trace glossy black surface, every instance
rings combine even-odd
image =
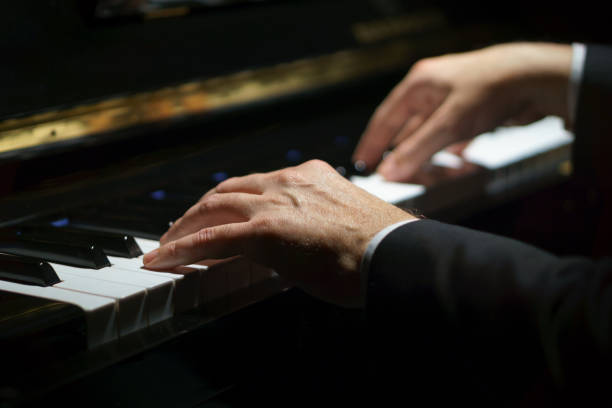
[[[52,222],[58,226],[48,223],[29,226],[21,226],[14,229],[22,239],[27,239],[38,240],[63,244],[74,244],[88,246],[94,245],[102,249],[105,255],[132,258],[142,255],[142,252],[133,237],[125,234],[117,234],[84,230],[66,226],[62,226],[62,220],[56,220]]]
[[[137,237],[152,239],[159,239],[167,230],[172,220],[168,217],[163,220],[153,219],[141,213],[131,213],[119,211],[115,212],[88,212],[71,214],[69,218],[71,226],[84,230],[107,232],[111,233],[126,234]]]
[[[86,268],[100,269],[111,265],[108,258],[99,247],[92,245],[61,244],[40,240],[20,240],[18,236],[13,234],[0,232],[0,252],[27,257],[39,258],[46,261]]]
[[[85,350],[87,342],[85,312],[77,306],[65,303],[0,290],[0,339],[2,362],[2,370],[0,370],[0,405],[7,406],[7,400],[24,398],[29,395],[16,385],[24,386],[32,383],[25,377],[56,361],[63,361],[63,359]],[[46,374],[46,381],[50,382],[58,380],[55,374]],[[46,402],[47,407],[53,405]]]
[[[7,280],[19,283],[30,284],[40,286],[51,286],[61,281],[51,266],[47,263],[38,259],[28,258],[5,254],[0,253],[0,280]]]

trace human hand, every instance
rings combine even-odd
[[[467,53],[449,55],[421,60],[414,65],[407,75],[393,90],[378,108],[371,119],[353,155],[353,161],[363,161],[368,168],[372,169],[378,164],[386,150],[393,148],[376,170],[389,181],[405,181],[417,172],[420,166],[439,150],[458,142],[467,140],[501,125],[516,125],[529,123],[547,115],[557,115],[567,119],[567,90],[571,65],[571,46],[545,43],[512,43],[494,46]]]
[[[258,263],[272,268],[282,276],[315,296],[334,303],[346,306],[358,306],[363,304],[359,270],[361,259],[370,240],[386,226],[415,217],[406,212],[373,196],[352,184],[323,161],[310,161],[299,166],[263,174],[255,174],[226,180],[207,193],[178,220],[161,239],[161,247],[144,256],[145,268],[158,269],[190,264],[206,259],[218,259],[242,255]]]

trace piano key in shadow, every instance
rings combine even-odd
[[[147,293],[144,288],[133,285],[107,281],[92,276],[86,277],[75,275],[65,271],[58,270],[58,274],[63,280],[54,287],[111,298],[116,300],[118,307],[118,312],[117,323],[119,332],[119,336],[124,336],[144,328],[149,324],[149,314]]]
[[[33,241],[10,239],[6,238],[15,238],[0,234],[0,252],[15,255],[42,259],[46,261],[69,265],[86,268],[100,269],[104,267],[110,266],[110,262],[101,249],[94,245],[89,246],[69,244],[62,244],[40,241]]]
[[[0,290],[0,343],[4,349],[2,365],[3,369],[0,375],[0,381],[4,386],[23,384],[25,379],[32,373],[30,365],[24,363],[30,358],[34,358],[38,367],[43,367],[50,363],[56,362],[85,350],[87,345],[85,312],[75,305],[17,293],[12,293]]]
[[[110,257],[113,264],[113,269],[127,273],[136,274],[144,278],[154,279],[158,279],[162,278],[172,284],[172,288],[174,292],[173,301],[174,312],[178,313],[193,309],[199,305],[200,301],[200,295],[199,290],[201,273],[198,269],[183,267],[175,268],[171,270],[152,270],[144,269],[142,265],[142,260],[136,259],[121,259]],[[136,260],[139,261],[136,263],[131,263]]]
[[[81,229],[66,226],[62,227],[56,227],[51,223],[45,223],[45,225],[41,225],[18,227],[12,228],[17,235],[22,239],[50,242],[61,244],[74,244],[86,246],[94,245],[100,247],[105,254],[115,256],[131,258],[136,257],[143,254],[133,237],[123,234],[116,234],[107,232],[80,230]],[[62,220],[56,220],[57,223]]]
[[[116,302],[112,299],[54,287],[55,286],[43,287],[19,284],[12,282],[0,281],[0,291],[3,291],[25,295],[76,305],[85,312],[88,348],[94,348],[110,341],[117,339],[118,333],[116,309]]]
[[[59,282],[60,279],[53,269],[48,263],[38,259],[28,258],[5,254],[0,253],[0,279],[7,280],[19,283],[41,286],[51,286]]]
[[[197,192],[191,193],[185,190],[177,189],[174,187],[167,187],[158,189],[147,193],[147,198],[157,202],[161,201],[172,202],[180,203],[189,205],[191,202],[191,205],[199,200],[205,192],[202,192],[201,189],[195,189],[194,186],[190,186],[191,189],[197,190]]]
[[[167,221],[175,220],[184,214],[184,213],[190,206],[176,205],[171,203],[157,202],[143,198],[142,201],[132,199],[128,201],[124,200],[114,204],[99,207],[98,210],[108,216],[117,216],[134,215],[142,219],[148,219],[157,222],[158,220],[163,224]]]
[[[78,214],[72,214],[68,217],[70,222],[70,226],[76,228],[84,230],[107,232],[131,235],[131,236],[152,239],[158,239],[168,230],[171,220],[166,220],[162,221],[143,216],[142,214],[105,214],[102,211]]]
[[[176,194],[170,194],[164,190],[158,190],[156,194],[152,196],[151,194],[131,197],[122,201],[119,206],[124,205],[133,206],[136,208],[144,207],[160,211],[178,213],[182,214],[196,202],[198,201],[200,197],[194,197],[190,196],[180,197]]]
[[[113,266],[143,273],[158,277],[160,276],[172,279],[175,285],[175,312],[179,313],[185,311],[193,309],[203,302],[203,293],[200,292],[202,278],[206,272],[207,267],[202,265],[191,265],[183,267],[179,267],[168,270],[149,270],[144,268],[142,257],[131,259],[126,259],[110,258]],[[146,253],[159,247],[159,241],[151,240],[140,238],[136,238],[137,242]]]
[[[133,270],[118,267],[114,265],[105,269],[103,273],[99,273],[96,271],[63,265],[52,264],[58,275],[63,276],[68,280],[71,275],[103,281],[111,282],[115,284],[126,285],[146,290],[147,302],[147,311],[149,324],[154,324],[170,318],[173,314],[174,298],[174,281],[164,276],[152,276]],[[130,261],[130,259],[122,258],[116,258],[126,261]]]

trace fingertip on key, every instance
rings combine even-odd
[[[155,262],[158,257],[159,253],[159,249],[156,249],[144,255],[143,259],[143,263],[145,267],[149,267],[154,266]]]

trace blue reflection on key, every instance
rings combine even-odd
[[[63,218],[51,222],[50,224],[55,227],[64,227],[69,225],[69,223],[70,223],[68,218]]]
[[[228,178],[228,174],[224,172],[217,172],[212,175],[213,182],[214,181],[217,183],[219,183],[227,179]]]
[[[167,195],[167,194],[165,190],[157,190],[150,193],[150,196],[152,199],[160,201],[166,199]]]
[[[291,163],[296,163],[300,161],[302,157],[302,155],[300,151],[296,149],[291,149],[287,151],[286,156],[286,160]]]

